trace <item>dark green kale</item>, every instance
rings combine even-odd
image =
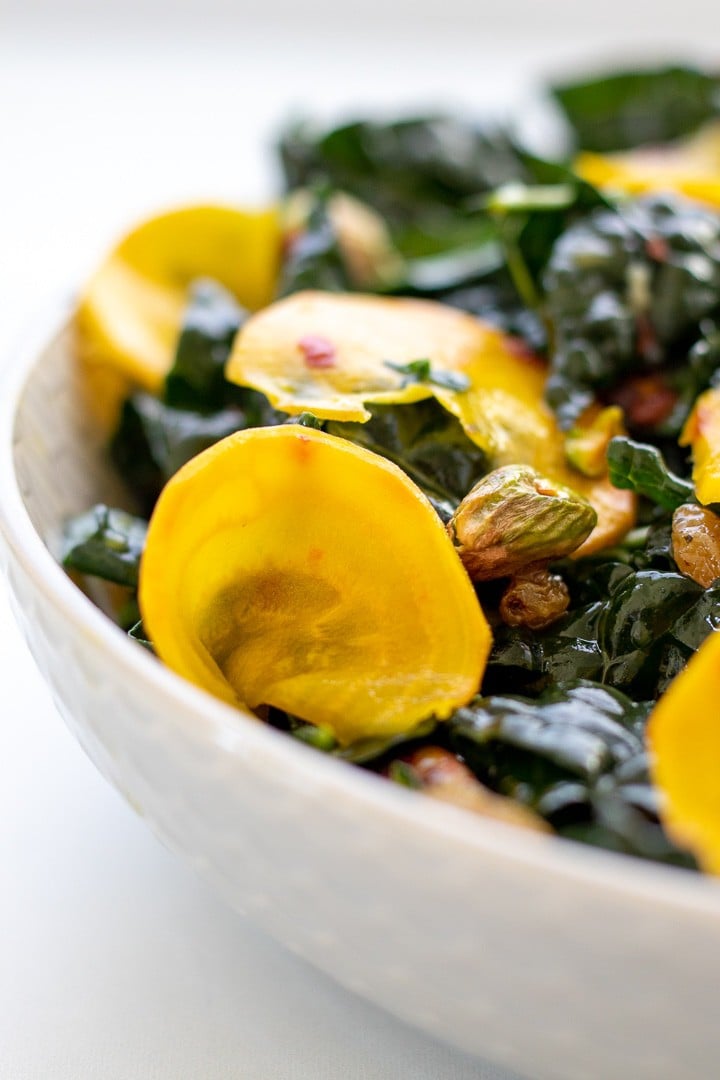
[[[334,755],[345,761],[378,769],[385,764],[390,754],[406,753],[425,740],[437,730],[437,722],[433,719],[428,719],[409,732],[391,736],[364,739],[347,747],[334,749]]]
[[[711,385],[716,385],[718,372],[720,368],[720,329],[714,320],[707,319],[700,322],[700,336],[688,351],[686,361],[680,365],[671,364],[666,369],[663,376],[667,385],[675,396],[675,404],[669,415],[654,426],[653,433],[660,437],[670,437],[674,442],[678,438],[698,396]]]
[[[579,677],[594,680],[616,688],[637,699],[656,700],[702,642],[720,623],[720,589],[716,584],[707,590],[679,572],[672,557],[670,517],[668,513],[653,525],[633,531],[619,547],[579,561],[568,560],[556,565],[570,589],[571,603],[568,613],[548,630],[538,632],[499,625],[494,631],[494,643],[482,687],[485,694],[523,692],[537,695],[557,683]]]
[[[450,291],[470,287],[494,278],[504,268],[504,255],[495,223],[491,220],[478,218],[474,236],[464,238],[462,246],[446,246],[434,253],[406,257],[404,276],[389,290],[404,295],[411,295],[442,299]]]
[[[304,411],[295,416],[289,416],[285,422],[287,424],[294,424],[310,428],[316,430],[324,430],[324,422],[317,417],[312,412]]]
[[[689,659],[689,651],[683,651],[677,633],[678,625],[701,621],[689,614],[703,595],[703,589],[685,575],[645,570],[627,576],[611,595],[598,623],[599,639],[603,654],[601,681],[609,685],[624,689],[635,696],[655,699],[664,691],[681,666]]]
[[[445,303],[465,311],[492,324],[504,332],[521,338],[530,350],[538,354],[546,353],[547,337],[544,323],[539,312],[525,307],[519,299],[516,288],[508,274],[501,274],[494,280],[480,284],[453,288],[434,297]]]
[[[644,743],[644,730],[650,704],[634,702],[618,691],[589,681],[577,679],[555,685],[534,700],[517,696],[481,697],[456,712],[449,721],[450,744],[484,784],[533,808],[560,833],[615,850],[690,866],[693,860],[673,846],[659,825],[656,793],[649,779]]]
[[[515,182],[507,184],[486,196],[480,204],[496,225],[507,269],[514,283],[518,296],[528,308],[539,308],[541,300],[541,276],[556,241],[577,218],[599,207],[612,209],[607,199],[589,184],[564,167],[526,155],[525,159],[533,173],[533,182],[529,184]]]
[[[507,332],[522,337],[535,352],[546,351],[546,331],[542,317],[540,278],[555,241],[569,223],[592,208],[609,205],[602,196],[568,169],[524,154],[530,183],[512,182],[474,199],[468,208],[475,215],[467,218],[468,234],[461,247],[443,246],[434,255],[417,257],[411,254],[405,259],[405,276],[392,288],[394,293],[427,297],[457,307],[492,323]],[[470,224],[474,225],[475,235],[470,235]]]
[[[603,152],[627,149],[640,145],[662,143],[690,133],[702,124],[720,113],[720,83],[717,77],[690,67],[672,66],[657,69],[626,71],[589,79],[559,84],[552,87],[552,94],[562,109],[572,130],[577,146],[590,151]]]
[[[195,412],[219,410],[237,402],[239,391],[225,380],[224,370],[236,334],[247,317],[247,313],[238,305],[233,296],[212,280],[199,280],[192,286],[173,365],[166,379],[164,391],[164,404],[172,408],[188,410]]]
[[[110,508],[100,503],[87,512],[70,519],[64,527],[62,561],[66,568],[82,574],[100,578],[133,589],[137,586],[140,560],[146,539],[147,522],[122,510]]]
[[[353,286],[328,209],[329,189],[318,188],[311,193],[312,202],[306,223],[297,235],[289,238],[282,265],[278,293],[281,297],[307,289],[317,289],[330,292],[352,291]]]
[[[420,224],[430,236],[437,230],[442,234],[449,223],[455,230],[463,217],[462,201],[514,179],[526,179],[527,171],[513,141],[503,129],[447,116],[403,119],[391,122],[359,121],[345,124],[322,134],[302,124],[283,134],[279,147],[287,190],[320,182],[349,192],[379,211],[398,236],[406,228],[412,235]]]
[[[629,374],[657,371],[664,364],[676,368],[686,366],[691,348],[702,336],[706,318],[718,311],[720,292],[720,215],[678,198],[647,198],[629,201],[615,210],[597,209],[568,228],[556,241],[541,283],[545,294],[545,313],[551,328],[551,373],[546,394],[564,429],[570,427],[599,391],[608,390]]]
[[[487,470],[487,456],[466,435],[459,421],[432,398],[410,405],[372,406],[372,419],[364,424],[328,421],[325,426],[327,431],[381,455],[399,465],[427,495],[454,508],[475,483]]]
[[[127,399],[123,406],[119,425],[110,447],[112,459],[142,508],[149,514],[166,481],[187,461],[228,435],[251,425],[244,411],[237,407],[229,407],[213,412],[192,411],[187,409],[171,408],[159,399],[149,394],[138,392]]]
[[[659,449],[651,444],[639,443],[625,437],[615,437],[609,444],[607,456],[610,480],[615,487],[633,491],[651,500],[665,509],[672,511],[684,503],[695,501],[694,488],[691,482],[675,475],[667,466]]]
[[[382,768],[391,753],[404,752],[428,738],[437,729],[437,722],[432,718],[420,723],[411,731],[384,737],[362,739],[346,747],[340,746],[331,731],[327,728],[309,723],[274,707],[269,710],[268,721],[273,726],[286,731],[299,741],[347,762],[375,769]]]
[[[246,316],[230,294],[214,281],[199,281],[193,285],[175,355],[161,398],[142,392],[133,393],[124,403],[118,426],[110,444],[111,458],[143,511],[149,515],[164,484],[183,464],[224,437],[244,428],[280,422],[281,418],[262,395],[248,389],[232,385],[224,378],[224,369],[236,334]]]
[[[690,578],[672,570],[634,569],[623,563],[598,564],[587,571],[590,577],[584,584],[570,581],[573,602],[567,615],[550,629],[540,632],[498,626],[484,682],[485,692],[507,692],[522,687],[529,692],[539,692],[557,682],[580,676],[592,679],[641,699],[656,700],[720,621],[720,589],[715,584],[706,592]]]

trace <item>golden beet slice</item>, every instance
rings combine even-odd
[[[680,440],[681,445],[691,447],[693,460],[693,480],[698,500],[706,505],[720,502],[720,389],[711,388],[699,396],[683,430]]]
[[[280,225],[275,209],[249,211],[217,205],[198,205],[166,213],[142,223],[113,249],[89,281],[81,297],[77,314],[78,350],[89,386],[91,403],[97,415],[111,425],[123,396],[132,385],[158,393],[172,362],[191,282],[209,276],[227,288],[244,307],[254,310],[269,302],[275,289],[280,255]]]
[[[341,439],[305,427],[286,425],[239,432],[201,454],[176,474],[163,491],[151,521],[141,570],[140,602],[144,623],[162,660],[178,673],[227,702],[249,706],[273,705],[313,723],[329,727],[341,742],[405,732],[431,714],[443,718],[477,692],[490,644],[490,632],[471,585],[441,523],[423,495],[400,469],[374,454]]]
[[[688,138],[655,147],[644,147],[624,152],[604,155],[586,152],[581,154],[575,162],[576,172],[586,180],[598,187],[633,195],[657,192],[681,194],[695,201],[716,207],[720,206],[720,124],[714,121]]]
[[[635,499],[632,493],[613,488],[606,477],[588,478],[567,466],[564,439],[544,398],[547,367],[519,342],[472,316],[437,302],[359,294],[300,292],[253,315],[239,333],[226,370],[229,380],[262,391],[278,409],[294,414],[308,409],[320,418],[364,422],[370,417],[368,403],[410,403],[432,396],[459,419],[470,438],[487,453],[491,466],[526,464],[585,495],[598,512],[598,525],[577,554],[588,554],[619,540],[634,523]],[[424,361],[425,371],[420,379],[409,366]]]
[[[653,778],[664,798],[662,815],[666,827],[678,843],[692,850],[706,870],[720,874],[720,727],[717,715],[717,704],[720,699],[720,633],[714,632],[706,640],[685,669],[673,682],[651,714],[648,729]]]
[[[238,336],[225,373],[230,380],[262,391],[276,408],[293,414],[308,410],[325,419],[365,422],[370,416],[366,403],[409,403],[432,396],[438,387],[429,379],[420,381],[397,369],[426,358],[439,378],[450,372],[462,372],[478,353],[502,355],[502,335],[465,313],[438,303],[413,299],[306,291],[277,302],[250,318]]]

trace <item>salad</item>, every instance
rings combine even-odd
[[[311,747],[471,812],[641,857],[712,871],[720,870],[720,723],[720,414],[720,80],[712,74],[679,66],[607,75],[549,88],[564,129],[564,150],[544,157],[524,145],[512,125],[451,115],[351,122],[325,131],[305,122],[284,131],[279,142],[283,193],[266,209],[200,205],[165,213],[140,225],[118,244],[86,284],[76,314],[77,355],[87,406],[107,434],[108,452],[129,494],[126,507],[96,505],[66,524],[63,565],[137,643],[191,682]]]

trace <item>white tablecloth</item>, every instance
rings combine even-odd
[[[144,25],[140,5],[24,2],[0,30],[0,346],[12,362],[12,341],[46,297],[81,279],[117,231],[146,210],[198,197],[261,196],[273,176],[262,146],[281,118],[304,103],[329,113],[348,106],[501,101],[557,56],[579,62],[573,34],[590,46],[647,41],[639,4],[620,25],[613,12],[621,3],[602,4],[600,13],[557,1],[501,4],[489,26],[479,5],[460,2],[424,9],[404,3],[388,12],[375,0],[346,26],[330,4],[283,22],[277,2],[266,22],[232,22],[227,4],[178,2],[184,22],[168,14]],[[0,1080],[439,1080],[491,1080],[501,1074],[412,1031],[333,985],[224,908],[184,866],[162,849],[116,793],[101,780],[62,725],[11,619],[3,593],[0,603]],[[711,39],[702,0],[693,0],[655,19],[656,41]]]

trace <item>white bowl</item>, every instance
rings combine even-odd
[[[308,748],[191,687],[126,638],[68,579],[48,550],[65,517],[101,500],[111,502],[122,495],[104,459],[101,440],[81,408],[66,313],[62,311],[25,354],[14,358],[0,417],[0,514],[11,593],[18,618],[60,710],[90,757],[165,843],[189,860],[229,901],[272,935],[344,984],[428,1032],[534,1078],[628,1077],[634,1080],[717,1076],[720,1057],[720,888],[710,879],[530,833],[444,806]]]

